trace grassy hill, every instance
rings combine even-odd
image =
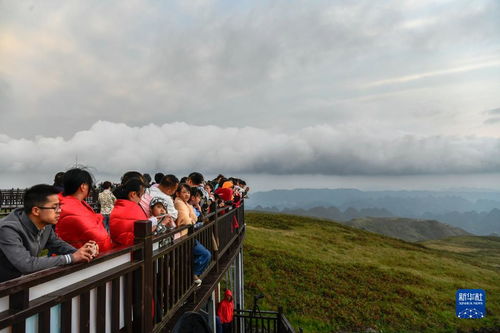
[[[440,240],[436,240],[421,242],[426,247],[458,254],[460,258],[466,257],[472,260],[481,262],[489,266],[500,269],[500,237],[484,236],[462,236],[460,237],[454,237]]]
[[[247,302],[251,302],[252,296],[261,292],[266,295],[261,304],[261,309],[275,309],[282,304],[288,318],[296,328],[301,327],[307,332],[361,332],[369,330],[380,332],[469,332],[473,331],[500,332],[500,238],[477,238],[482,247],[472,253],[453,251],[446,247],[467,247],[473,250],[475,237],[471,237],[457,245],[452,242],[435,242],[431,244],[414,244],[352,228],[339,224],[311,218],[265,213],[246,213],[247,237],[245,241],[245,283]],[[485,289],[487,293],[487,318],[472,320],[459,319],[455,317],[455,293],[457,289]]]
[[[353,227],[384,235],[391,237],[413,242],[426,240],[447,238],[454,236],[460,236],[471,235],[462,229],[455,227],[433,220],[421,220],[406,218],[399,218],[393,217],[389,218],[381,217],[366,217],[364,218],[358,218],[347,222],[343,222],[343,224]]]

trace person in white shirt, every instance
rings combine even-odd
[[[158,186],[159,187],[152,187],[148,189],[150,198],[159,197],[165,200],[167,206],[166,207],[168,215],[175,221],[178,217],[178,213],[174,205],[173,201],[172,196],[176,191],[179,184],[178,178],[174,175],[169,174],[164,176]]]

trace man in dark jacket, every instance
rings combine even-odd
[[[6,217],[0,221],[0,283],[22,275],[57,266],[80,262],[88,262],[99,252],[94,242],[89,242],[77,250],[57,237],[51,226],[57,223],[61,210],[58,195],[59,191],[52,186],[41,184],[27,190],[24,196],[24,208],[15,209]],[[56,256],[40,256],[40,252],[46,248]]]

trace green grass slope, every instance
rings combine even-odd
[[[245,246],[245,281],[247,308],[251,307],[252,296],[261,292],[266,295],[261,304],[261,309],[275,309],[280,305],[284,307],[286,315],[295,328],[302,327],[305,332],[361,332],[369,330],[380,332],[470,332],[474,331],[491,332],[500,332],[500,270],[498,261],[500,249],[492,245],[483,252],[472,255],[425,245],[410,243],[348,227],[340,224],[312,218],[265,213],[246,213],[247,231]],[[472,320],[455,318],[455,290],[473,288],[485,289],[487,293],[487,318]],[[494,258],[489,261],[477,260],[490,255]]]
[[[424,246],[431,248],[458,254],[460,258],[467,258],[471,260],[478,261],[486,265],[500,269],[500,237],[484,236],[461,236],[459,237],[453,237],[445,239],[421,242]]]
[[[360,229],[412,242],[445,238],[449,237],[471,235],[471,234],[459,228],[455,227],[433,220],[420,220],[407,218],[391,217],[388,218],[374,217],[357,218],[347,222],[342,222],[343,224]]]

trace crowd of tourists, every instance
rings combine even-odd
[[[120,183],[116,184],[106,181],[98,185],[101,190],[98,197],[99,207],[98,213],[85,201],[95,187],[93,175],[83,168],[74,168],[67,171],[56,174],[53,185],[40,184],[29,188],[24,195],[24,207],[13,210],[10,214],[0,221],[0,283],[20,276],[51,267],[81,262],[89,262],[99,254],[120,246],[128,246],[134,244],[134,222],[140,220],[150,220],[153,233],[157,234],[172,231],[172,237],[165,239],[163,244],[168,244],[188,234],[188,228],[178,228],[186,226],[201,227],[207,220],[205,216],[219,207],[230,205],[238,206],[249,190],[244,181],[236,178],[227,178],[221,175],[212,180],[205,180],[201,173],[194,172],[179,180],[175,175],[158,173],[154,177],[153,183],[150,176],[136,171],[126,172],[121,178]],[[202,283],[200,276],[210,262],[212,253],[199,242],[195,241],[193,252],[193,282],[198,285]]]

